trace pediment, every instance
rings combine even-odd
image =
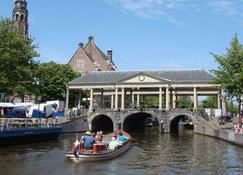
[[[169,80],[158,77],[152,75],[141,73],[136,75],[135,75],[131,77],[129,77],[119,82],[128,83],[153,83],[168,82]]]

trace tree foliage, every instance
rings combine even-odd
[[[224,55],[217,55],[212,53],[213,56],[218,64],[218,69],[214,70],[212,70],[212,72],[215,76],[214,82],[221,84],[222,88],[223,89],[225,93],[227,98],[230,99],[236,98],[239,104],[241,103],[241,99],[243,92],[243,50],[242,46],[239,42],[236,33],[230,44],[230,48],[227,48],[227,53]]]
[[[191,97],[185,96],[180,96],[180,97],[177,102],[177,108],[183,108],[192,109],[193,105],[193,103],[191,99],[189,98]]]
[[[217,108],[217,98],[214,96],[209,96],[203,100],[202,103],[202,107],[205,108]]]
[[[66,88],[66,84],[70,81],[80,76],[80,74],[71,69],[72,68],[67,65],[59,64],[57,64],[53,62],[50,62],[46,63],[41,63],[38,67],[38,69],[36,77],[38,78],[39,86],[39,95],[41,96],[41,100],[43,101],[50,100],[57,100],[55,99],[63,100]]]
[[[143,103],[144,107],[146,107],[155,108],[159,106],[159,97],[157,96],[143,96],[143,101],[144,105]]]
[[[22,97],[25,95],[23,94],[31,93],[33,90],[33,75],[36,69],[36,63],[33,58],[38,56],[36,51],[37,45],[32,44],[32,39],[29,39],[18,33],[14,26],[12,24],[10,20],[6,19],[0,19],[0,92],[4,92],[10,95],[16,95]]]

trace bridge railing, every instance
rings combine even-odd
[[[70,120],[77,118],[82,118],[87,116],[88,110],[87,108],[71,108],[73,109],[69,109],[65,115],[65,119],[66,118]]]

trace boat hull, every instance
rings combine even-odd
[[[49,128],[21,128],[6,130],[0,132],[0,146],[5,146],[9,145],[18,144],[36,141],[52,139],[58,137],[62,130],[62,127],[51,127]]]

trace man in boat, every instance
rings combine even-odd
[[[82,144],[84,149],[87,150],[92,150],[93,146],[94,142],[95,144],[95,139],[92,135],[90,131],[86,131],[85,135],[81,137],[81,144]]]
[[[114,150],[116,148],[120,145],[122,144],[117,141],[115,136],[114,135],[111,139],[110,143],[109,143],[108,147],[110,150]]]

